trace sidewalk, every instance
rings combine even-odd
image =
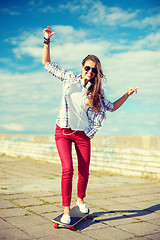
[[[85,202],[89,207],[91,213],[88,220],[80,223],[76,227],[74,231],[66,229],[53,229],[52,218],[62,212],[60,188],[61,166],[50,163],[36,161],[29,159],[20,159],[0,156],[1,174],[0,203],[0,240],[49,240],[53,239],[78,240],[135,240],[139,239],[148,240],[156,240],[160,239],[160,182],[155,180],[118,176],[113,176],[95,172],[91,172],[88,188],[87,195]],[[76,193],[77,169],[75,169],[73,184],[73,191],[72,206],[74,206],[76,201]]]

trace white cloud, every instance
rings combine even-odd
[[[59,11],[66,10],[71,12],[72,13],[78,13],[81,20],[86,22],[84,23],[89,24],[93,24],[97,26],[101,25],[103,26],[120,27],[141,28],[139,29],[144,28],[150,26],[153,28],[159,27],[160,23],[160,14],[158,13],[159,14],[153,16],[148,13],[143,11],[143,13],[141,9],[138,9],[134,11],[131,9],[125,10],[119,7],[110,7],[105,4],[101,1],[87,0],[83,0],[79,1],[75,0],[74,1],[66,3],[67,4],[60,4],[57,9]]]
[[[22,103],[26,102],[26,104],[32,102],[32,104],[44,103],[48,102],[53,95],[57,98],[58,97],[57,92],[58,91],[61,91],[61,84],[59,80],[55,81],[52,76],[48,77],[46,81],[46,76],[48,76],[46,70],[43,70],[43,65],[42,67],[42,71],[31,72],[27,73],[12,73],[9,71],[1,70],[0,73],[1,84],[0,95],[4,102],[10,102]],[[58,90],[54,92],[53,91],[55,88]]]
[[[139,29],[144,28],[150,26],[154,28],[158,27],[159,25],[160,27],[160,14],[158,14],[154,16],[145,17],[145,18],[140,20],[136,19],[132,21],[128,22],[122,24],[123,27],[132,27],[141,28]]]
[[[51,31],[55,31],[56,34],[52,38],[55,43],[60,44],[64,44],[64,40],[65,38],[65,43],[71,43],[69,42],[76,43],[82,41],[87,37],[87,32],[82,29],[74,29],[72,26],[68,25],[58,25],[50,27],[54,30]]]
[[[13,48],[13,51],[17,58],[21,58],[22,55],[27,55],[31,56],[40,61],[42,57],[42,48],[38,47],[34,47],[33,45],[28,47],[27,47],[20,45],[17,49],[17,46],[14,50]]]
[[[13,51],[17,58],[19,58],[23,55],[27,55],[32,56],[37,59],[38,57],[38,59],[42,57],[42,49],[43,35],[43,31],[42,29],[38,29],[34,34],[29,32],[24,32],[20,35],[18,39],[16,38],[18,37],[13,37],[5,41],[11,42],[13,45],[17,46],[13,48]]]
[[[91,9],[90,7],[87,14],[81,15],[81,19],[84,20],[89,23],[91,22],[95,24],[99,24],[111,26],[121,25],[127,22],[128,22],[136,17],[138,11],[132,12],[124,10],[118,7],[108,7],[100,2],[101,1],[95,2],[95,0],[92,4],[92,5]]]
[[[0,126],[6,129],[7,130],[18,131],[16,132],[24,131],[24,127],[20,124],[12,123],[8,123],[10,124],[1,124]]]
[[[139,40],[132,42],[132,50],[148,49],[153,50],[160,50],[160,32],[154,32],[156,33],[151,33],[146,36],[147,37],[142,38]]]

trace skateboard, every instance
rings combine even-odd
[[[54,228],[58,228],[59,226],[69,228],[70,230],[74,230],[74,226],[82,220],[87,220],[87,216],[89,215],[89,210],[88,213],[82,213],[79,211],[79,207],[77,206],[76,206],[74,207],[70,210],[71,222],[69,225],[67,224],[62,223],[60,220],[63,214],[63,213],[56,217],[52,220],[54,223]]]

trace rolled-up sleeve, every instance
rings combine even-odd
[[[90,108],[89,108],[87,112],[88,121],[89,125],[89,127],[84,131],[86,135],[90,138],[93,138],[94,136],[101,128],[105,119],[105,108],[101,109],[101,112],[97,114],[97,113]]]
[[[113,112],[114,110],[114,104],[105,97],[104,90],[102,90],[102,94],[103,98],[102,100],[102,104],[106,112],[107,111]]]
[[[61,68],[55,63],[53,62],[49,62],[44,68],[55,77],[61,80],[62,81],[64,81],[70,79],[75,79],[76,75],[75,73],[71,71],[65,70]]]
[[[106,98],[103,102],[104,107],[106,111],[108,111],[113,112],[114,110],[114,104],[108,100]]]
[[[92,111],[92,108],[88,108],[87,115],[89,125],[88,129],[85,130],[85,134],[90,138],[93,138],[96,133],[100,130],[103,125],[104,121],[106,118],[106,111],[114,112],[114,104],[107,99],[106,98],[103,91],[102,92],[101,107],[101,111],[98,113],[97,113],[94,111]]]

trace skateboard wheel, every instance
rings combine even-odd
[[[87,216],[83,218],[83,220],[87,220]]]
[[[71,225],[70,230],[74,230],[74,226],[72,226]]]
[[[54,226],[54,228],[58,229],[58,223],[55,223]]]

